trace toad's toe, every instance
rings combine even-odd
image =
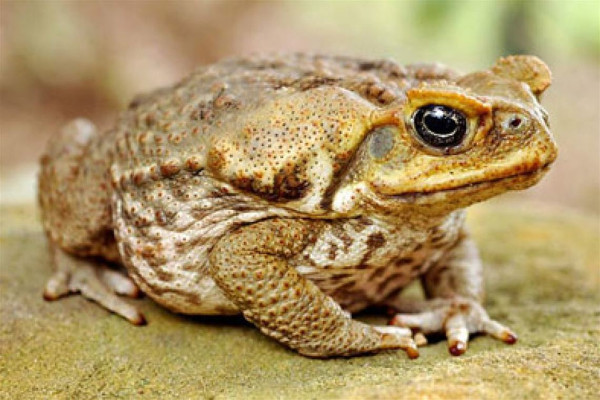
[[[514,344],[517,340],[516,334],[503,325],[489,318],[488,314],[480,304],[474,300],[462,299],[437,299],[426,302],[422,306],[423,311],[415,314],[396,314],[390,321],[390,325],[410,328],[419,334],[444,333],[447,338],[449,352],[456,356],[463,354],[467,349],[470,334],[479,333],[485,333],[508,344]],[[423,342],[420,337],[417,341],[416,333],[415,340],[418,344]]]
[[[383,348],[388,347],[391,349],[395,349],[399,348],[405,351],[410,359],[414,359],[419,357],[419,352],[416,344],[412,337],[412,332],[410,329],[396,326],[377,326],[373,328],[383,334],[382,337]]]
[[[77,258],[56,248],[55,253],[55,261],[56,271],[50,278],[46,284],[43,296],[45,300],[52,301],[72,293],[79,293],[86,298],[94,301],[110,311],[119,315],[136,325],[144,325],[146,321],[142,313],[122,299],[117,294],[121,294],[136,298],[140,292],[136,285],[130,279],[119,272],[106,266],[89,260]]]

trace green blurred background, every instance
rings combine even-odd
[[[499,56],[517,53],[537,54],[551,66],[554,78],[553,86],[544,95],[543,103],[550,113],[552,127],[560,148],[559,160],[547,178],[532,190],[503,197],[505,201],[517,196],[579,209],[597,221],[600,210],[600,2],[591,0],[569,1],[344,1],[147,1],[3,1],[0,11],[0,191],[2,203],[34,201],[36,164],[48,138],[70,119],[79,116],[90,118],[104,129],[109,127],[116,114],[135,94],[173,83],[201,64],[210,63],[227,56],[257,52],[306,51],[393,58],[401,63],[443,62],[463,71],[488,67]]]

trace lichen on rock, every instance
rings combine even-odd
[[[142,328],[133,326],[79,297],[55,303],[45,303],[40,295],[44,282],[51,272],[45,238],[36,220],[33,206],[1,208],[0,247],[0,398],[172,398],[487,398],[593,398],[596,394],[594,385],[600,373],[600,285],[599,234],[594,219],[562,209],[494,202],[473,208],[469,222],[486,264],[487,308],[492,316],[509,324],[519,335],[519,343],[510,347],[482,335],[470,342],[470,351],[459,358],[449,356],[443,340],[421,349],[421,358],[411,361],[400,351],[349,359],[316,360],[302,357],[269,339],[238,317],[185,317],[170,313],[146,299],[135,301],[149,318],[149,325]],[[364,314],[358,318],[375,323],[385,322],[384,315]]]

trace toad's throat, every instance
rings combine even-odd
[[[521,190],[530,187],[539,181],[549,169],[551,163],[549,163],[535,170],[506,176],[479,182],[473,182],[454,187],[427,192],[408,192],[386,196],[392,199],[410,202],[441,196],[448,197],[446,196],[462,195],[494,188],[507,190]]]

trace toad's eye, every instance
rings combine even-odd
[[[427,144],[436,147],[453,147],[459,145],[464,138],[467,126],[464,114],[455,109],[442,105],[430,104],[417,109],[413,116],[413,124],[416,131],[421,140]]]

